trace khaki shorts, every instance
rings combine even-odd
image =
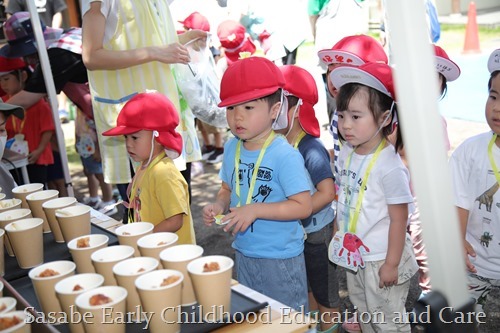
[[[227,128],[221,128],[213,126],[198,119],[196,119],[196,124],[199,130],[201,131],[205,130],[207,134],[225,133],[227,130]]]

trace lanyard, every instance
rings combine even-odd
[[[259,168],[267,148],[272,141],[275,135],[274,131],[271,131],[270,135],[269,135],[264,144],[260,152],[257,160],[254,167],[250,184],[250,187],[247,195],[247,199],[245,204],[250,204],[251,200],[254,189]],[[241,149],[241,140],[239,140],[236,147],[235,162],[235,191],[239,201],[238,202],[237,207],[241,206],[240,190],[239,173],[239,169]]]
[[[15,133],[17,134],[21,134],[23,131],[25,123],[26,117],[25,115],[25,118],[21,121],[20,126],[20,128],[18,132],[17,129],[17,120],[16,122],[15,117],[11,117],[12,125]]]
[[[498,184],[500,185],[500,174],[494,159],[492,150],[493,146],[495,143],[497,138],[497,134],[495,133],[489,143],[488,148],[488,154],[489,160],[493,170]]]
[[[295,149],[297,149],[299,144],[301,141],[305,136],[306,135],[305,131],[301,130],[301,132],[299,133],[293,146],[294,146]]]
[[[364,174],[357,199],[355,211],[352,217],[349,213],[349,220],[348,224],[349,228],[349,232],[354,233],[356,232],[357,224],[365,192],[366,185],[369,175],[386,143],[385,137],[379,144]],[[347,161],[348,167],[350,166],[352,157],[354,150],[350,154]],[[352,197],[351,195],[347,204],[347,209],[350,209],[350,202]]]
[[[137,169],[136,173],[132,181],[132,184],[129,199],[129,207],[136,208],[133,204],[133,202],[135,199],[136,192],[142,181],[147,172],[167,155],[165,153],[163,150],[157,157],[152,160],[148,166],[145,171],[141,172],[139,171],[141,167],[140,165]],[[129,209],[129,217],[128,219],[129,223],[132,222],[136,222],[135,217],[131,214]]]

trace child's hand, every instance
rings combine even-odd
[[[215,204],[211,204],[207,205],[203,208],[203,221],[207,226],[211,226],[214,222],[214,220],[215,216],[223,213],[223,207],[222,207],[216,203]]]
[[[468,241],[464,240],[465,257],[466,261],[466,266],[468,270],[472,273],[477,273],[477,271],[475,267],[471,262],[469,256],[476,258],[476,254],[472,246]]]
[[[42,152],[42,150],[34,149],[28,156],[28,160],[29,164],[34,164],[39,158]]]
[[[387,263],[384,263],[381,267],[379,271],[379,276],[380,280],[379,284],[379,288],[388,287],[390,287],[396,285],[398,281],[398,266],[391,265]]]
[[[223,220],[224,221],[230,220],[230,222],[225,226],[224,231],[228,233],[231,229],[231,233],[234,235],[239,232],[245,232],[250,225],[255,221],[257,217],[255,213],[256,209],[250,205],[246,205],[242,207],[236,207],[230,208],[230,213],[225,216]]]

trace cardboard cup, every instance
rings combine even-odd
[[[54,238],[57,243],[63,243],[64,239],[57,219],[55,214],[56,210],[72,206],[76,204],[77,200],[73,197],[62,197],[47,201],[42,204],[42,207],[44,211],[49,225],[54,235]]]
[[[33,183],[29,184],[18,186],[12,189],[12,193],[14,198],[19,198],[22,202],[21,207],[27,209],[29,208],[28,204],[26,200],[26,196],[32,193],[43,190],[44,185],[40,183]]]
[[[196,303],[196,297],[194,293],[193,286],[186,267],[189,262],[202,256],[204,250],[201,246],[189,244],[178,245],[172,246],[164,250],[160,254],[160,260],[164,268],[167,269],[178,270],[184,275],[182,291],[182,306],[188,306]]]
[[[160,261],[160,252],[169,247],[177,244],[178,239],[178,235],[174,233],[168,232],[158,232],[142,236],[137,242],[137,246],[142,256],[155,258]],[[163,268],[162,264],[160,263],[159,269]]]
[[[234,263],[232,259],[226,256],[213,255],[196,259],[190,262],[187,267],[193,286],[198,303],[201,308],[201,312],[204,320],[208,322],[214,322],[223,320],[226,315],[230,313],[231,309],[231,288],[232,270]],[[210,272],[203,272],[205,264],[209,265],[212,263],[217,263],[220,269]]]
[[[75,302],[79,311],[89,315],[89,319],[84,321],[83,322],[86,333],[100,333],[104,332],[109,333],[125,333],[126,329],[125,321],[120,319],[126,311],[126,301],[127,291],[125,288],[118,286],[102,286],[85,292],[84,292],[76,297]],[[91,305],[90,300],[92,297],[97,295],[102,295],[111,299],[111,302],[101,305]]]
[[[135,280],[141,275],[157,269],[159,264],[159,260],[149,257],[134,257],[132,258],[126,259],[115,264],[113,268],[113,273],[118,285],[127,289],[128,294],[126,303],[127,305],[127,312],[136,314],[141,307],[141,303],[135,285]],[[142,318],[134,318],[137,320]]]
[[[6,195],[7,194],[1,193],[0,194],[0,200],[1,200],[5,199]]]
[[[9,320],[11,320],[15,318],[17,322],[17,324],[11,327],[5,329],[0,332],[5,333],[31,333],[31,324],[27,322],[28,312],[26,311],[12,311],[14,312],[1,313],[0,316],[0,320],[3,320],[3,318],[9,318]]]
[[[12,222],[5,226],[5,230],[12,246],[19,267],[25,269],[34,267],[42,264],[44,260],[43,233],[43,220],[40,218],[29,218]]]
[[[4,251],[4,247],[5,239],[7,238],[5,235],[5,231],[4,229],[0,229],[0,276],[4,276],[5,272]]]
[[[184,276],[180,271],[164,269],[165,270],[156,270],[142,275],[137,278],[135,283],[144,311],[153,314],[150,324],[150,331],[153,333],[175,333],[180,332],[179,314],[182,297],[182,283]],[[176,276],[177,281],[162,286],[165,280]]]
[[[46,263],[30,270],[29,276],[33,284],[34,290],[42,311],[46,316],[53,311],[56,318],[62,318],[64,317],[61,306],[55,292],[55,285],[60,281],[66,278],[66,277],[74,275],[76,266],[72,261],[65,260],[55,261]],[[49,272],[49,270],[59,274],[45,277],[39,275]]]
[[[32,218],[31,212],[29,209],[21,208],[19,209],[15,209],[0,213],[0,228],[4,229],[6,225],[10,223],[21,219]],[[4,241],[5,247],[9,256],[14,257],[14,253],[9,239],[7,235],[4,235]]]
[[[16,298],[12,297],[0,297],[0,314],[2,313],[6,313],[15,311],[16,309],[17,302]]]
[[[91,207],[84,205],[77,205],[56,210],[55,214],[58,221],[60,229],[61,229],[64,241],[69,242],[73,239],[81,236],[91,234],[91,223],[90,221],[91,217],[90,213]]]
[[[109,238],[108,236],[101,234],[90,234],[75,238],[67,244],[69,251],[71,254],[72,258],[76,265],[76,269],[79,274],[86,273],[95,273],[95,269],[92,263],[91,258],[92,253],[98,250],[108,246]],[[87,243],[88,240],[89,247],[78,247],[79,242]]]
[[[31,211],[33,216],[38,218],[42,218],[44,222],[43,227],[43,232],[46,233],[52,232],[49,224],[44,210],[42,207],[43,203],[58,197],[60,191],[54,190],[44,190],[29,194],[26,196],[26,200]]]
[[[97,273],[103,275],[105,279],[104,286],[116,286],[117,284],[116,280],[113,273],[113,268],[115,264],[121,261],[132,257],[134,253],[134,249],[130,246],[126,245],[115,245],[113,246],[105,247],[96,251],[91,254],[91,260],[96,272]]]
[[[134,247],[134,256],[138,257],[141,255],[138,248],[137,243],[138,240],[145,235],[153,233],[154,225],[149,222],[134,222],[118,227],[115,231],[120,245],[128,245]]]
[[[74,312],[78,312],[75,301],[77,296],[82,293],[102,286],[104,279],[102,275],[94,273],[87,273],[85,274],[77,274],[66,278],[58,282],[55,286],[56,295],[63,310],[67,314],[69,327],[71,333],[85,333],[83,322],[79,318],[74,316]]]
[[[22,202],[20,199],[14,198],[12,199],[6,199],[0,200],[0,213],[2,213],[10,210],[17,209],[21,208]]]

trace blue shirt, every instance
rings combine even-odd
[[[333,179],[333,174],[331,168],[329,155],[326,149],[320,140],[309,135],[306,135],[300,142],[298,146],[299,151],[304,159],[306,169],[309,175],[311,190],[311,194],[317,192],[316,186],[322,181],[329,178]],[[320,230],[325,226],[332,222],[335,216],[335,212],[331,204],[331,202],[319,211],[306,219],[302,220],[302,223],[307,233],[315,232]]]
[[[268,147],[263,158],[259,168],[252,196],[252,202],[270,203],[286,201],[289,196],[310,190],[303,159],[300,153],[296,150],[281,136],[277,136]],[[255,258],[284,259],[295,257],[303,252],[304,231],[299,220],[280,221],[260,219],[256,219],[252,228],[249,227],[246,231],[237,233],[232,246],[246,256]],[[242,143],[238,176],[235,178],[235,155],[238,138],[233,138],[226,143],[223,163],[219,175],[222,180],[229,185],[231,192],[230,207],[236,207],[240,201],[236,194],[235,187],[235,180],[239,179],[240,185],[241,206],[245,205],[254,167],[261,150],[250,151],[245,149]]]

